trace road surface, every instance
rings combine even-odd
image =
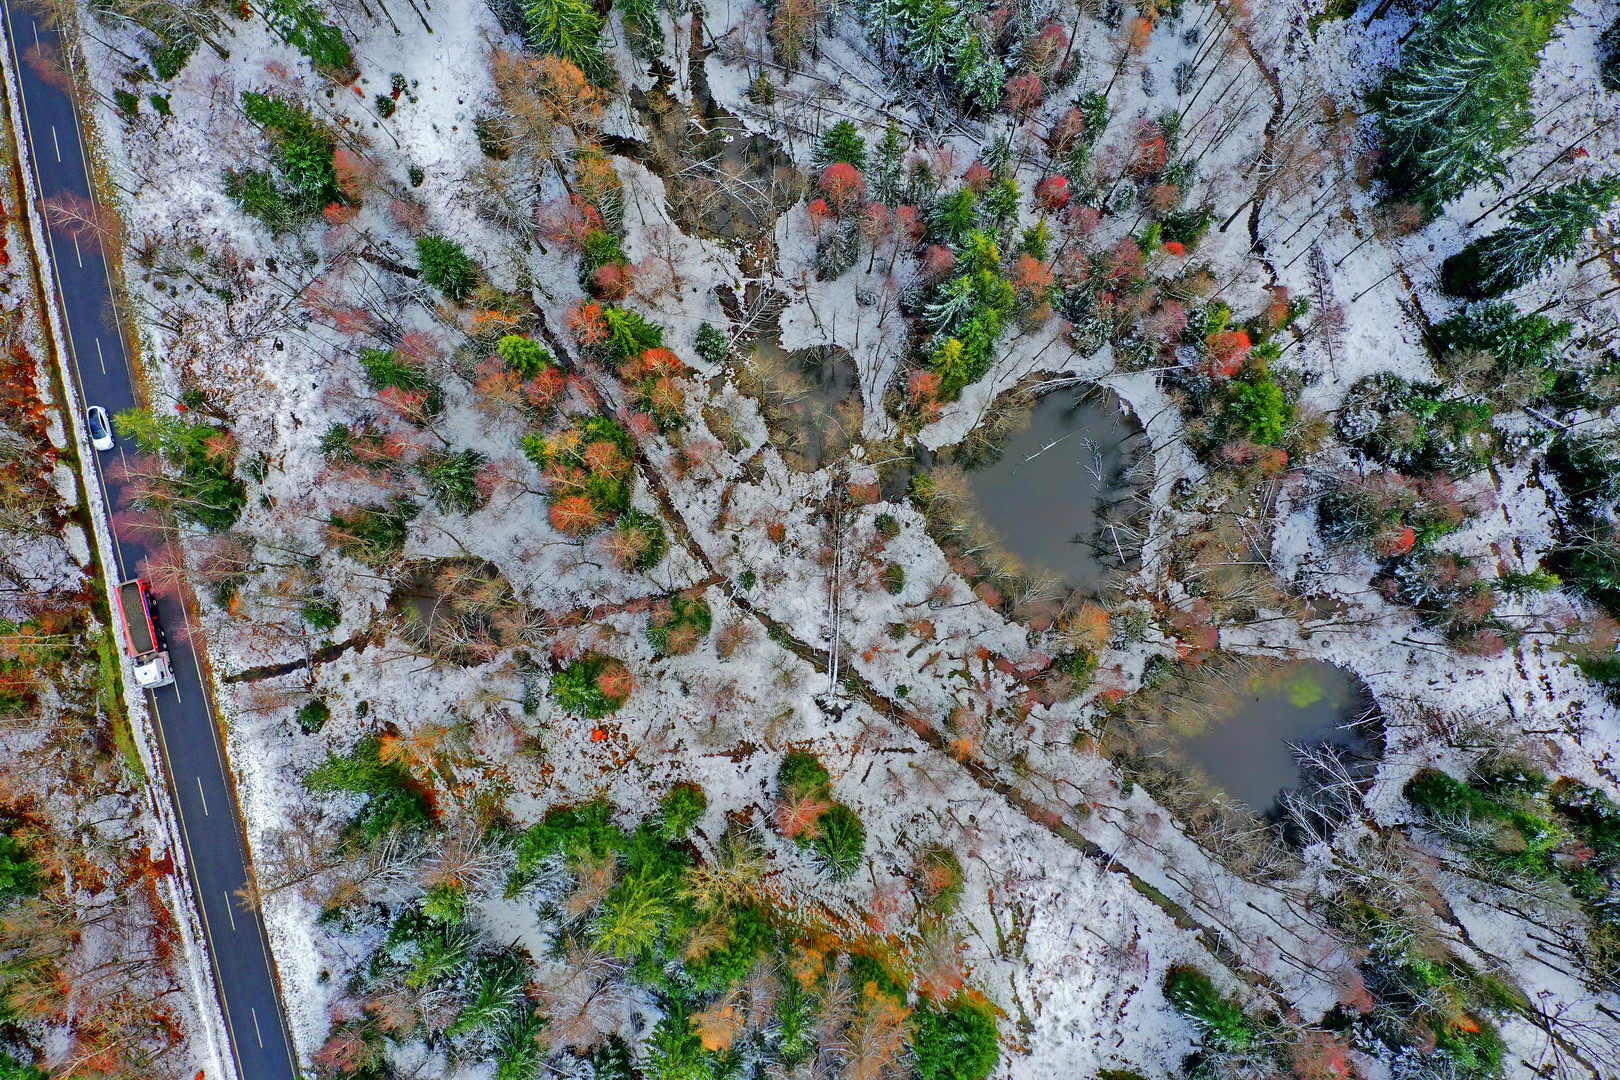
[[[241,1080],[295,1080],[298,1074],[277,991],[264,925],[258,912],[243,905],[237,894],[247,881],[248,854],[232,788],[227,784],[225,756],[193,643],[171,632],[168,641],[176,684],[150,694],[172,802],[178,813],[188,865],[229,1032],[230,1048]],[[101,404],[112,416],[137,404],[123,338],[113,317],[114,296],[104,260],[94,244],[52,232],[48,237],[52,266],[42,268],[54,278],[70,338],[72,366],[84,404]],[[36,47],[53,50],[58,34],[39,24],[25,6],[3,2],[7,42],[22,85],[22,109],[40,196],[50,199],[65,192],[92,199],[74,100],[69,93],[45,80],[26,58]],[[139,535],[114,530],[116,569],[121,581],[137,574],[145,553]],[[102,469],[123,451],[94,452],[96,476],[112,509],[118,507],[119,484],[109,483]],[[159,621],[172,631],[185,623],[178,600],[158,598]]]

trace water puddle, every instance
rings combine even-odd
[[[1363,682],[1350,671],[1322,661],[1261,662],[1256,666],[1217,662],[1157,691],[1150,713],[1131,725],[1139,742],[1135,752],[1154,756],[1176,772],[1199,774],[1237,801],[1258,812],[1279,816],[1278,796],[1285,789],[1299,789],[1324,782],[1322,768],[1307,758],[1323,747],[1332,747],[1350,779],[1365,780],[1380,756],[1377,704]]]
[[[768,243],[777,218],[801,198],[805,181],[791,159],[771,137],[747,130],[741,120],[718,105],[709,89],[700,53],[689,67],[695,108],[687,108],[672,91],[675,73],[659,60],[651,71],[658,83],[649,91],[633,90],[630,99],[646,129],[648,142],[633,144],[625,140],[609,140],[610,150],[636,158],[665,180],[670,212],[683,231],[711,239],[733,240],[746,248]]]
[[[394,616],[395,630],[406,642],[437,659],[463,666],[484,663],[501,649],[517,643],[526,619],[525,609],[495,565],[474,557],[423,560],[409,566],[389,597],[389,610]]]
[[[789,351],[783,349],[775,332],[757,339],[743,387],[758,398],[775,444],[789,466],[812,473],[843,456],[862,429],[862,412],[857,365],[845,349],[828,346]]]
[[[1139,494],[1151,478],[1150,448],[1141,424],[1113,392],[1094,386],[1054,391],[1039,398],[1029,410],[1027,422],[1011,432],[997,454],[981,454],[965,475],[976,511],[1026,575],[1055,578],[1070,588],[1096,593],[1113,572],[1138,565],[1145,521]]]

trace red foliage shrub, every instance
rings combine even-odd
[[[606,340],[608,333],[607,323],[600,303],[580,302],[571,309],[567,317],[568,326],[580,346],[589,346]]]
[[[1032,255],[1025,253],[1015,261],[1008,276],[1016,290],[1027,298],[1044,295],[1051,287],[1054,281],[1054,276],[1051,270]]]
[[[629,670],[622,663],[611,663],[599,674],[596,681],[598,690],[611,701],[622,702],[629,697],[634,688],[635,680]]]
[[[966,185],[974,190],[976,194],[980,194],[994,181],[994,175],[990,169],[981,162],[975,161],[965,172],[962,179]]]
[[[1209,356],[1209,374],[1213,377],[1230,378],[1241,372],[1251,347],[1251,343],[1247,331],[1241,329],[1218,331],[1206,340]]]
[[[569,251],[582,250],[590,232],[606,229],[603,218],[596,208],[575,193],[566,201],[549,202],[537,208],[534,215],[537,228],[545,239]]]
[[[587,495],[575,494],[557,499],[550,508],[549,517],[554,528],[570,537],[580,537],[600,526],[606,520]]]
[[[402,199],[393,199],[390,204],[390,214],[396,227],[410,235],[415,236],[424,232],[426,228],[427,210],[422,204]]]
[[[956,259],[954,252],[948,247],[936,244],[928,246],[923,250],[921,272],[926,281],[935,282],[942,281],[952,272]]]
[[[1084,114],[1077,108],[1071,108],[1054,122],[1046,137],[1048,145],[1054,153],[1062,154],[1067,152],[1076,140],[1086,133],[1087,126]]]
[[[1004,87],[1004,103],[1009,111],[1016,116],[1022,117],[1039,107],[1044,97],[1045,87],[1041,78],[1034,74],[1026,74],[1009,78]]]
[[[1181,242],[1175,241],[1167,241],[1162,245],[1165,252],[1170,255],[1176,257],[1184,256],[1185,248]]]
[[[1135,134],[1135,145],[1126,170],[1137,177],[1153,176],[1162,172],[1168,162],[1168,149],[1164,133],[1158,125],[1150,120],[1143,120],[1138,124]]]
[[[865,193],[865,180],[861,171],[848,162],[833,162],[822,170],[818,182],[818,189],[839,216],[843,216],[861,203]]]
[[[920,370],[912,373],[908,381],[907,388],[909,397],[913,406],[919,406],[936,400],[943,380],[938,373]]]
[[[1046,177],[1037,184],[1035,191],[1035,201],[1040,208],[1049,212],[1055,212],[1063,209],[1068,205],[1071,195],[1067,177],[1059,174]]]

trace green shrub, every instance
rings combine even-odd
[[[666,841],[679,843],[684,841],[692,828],[702,817],[709,802],[701,788],[694,784],[684,783],[675,786],[667,793],[661,802],[658,828],[660,836]]]
[[[184,68],[194,54],[201,41],[196,34],[182,31],[171,35],[164,35],[145,47],[152,64],[153,73],[159,81],[167,82],[176,77]]]
[[[702,322],[694,337],[694,349],[698,356],[712,364],[720,364],[729,358],[729,344],[725,334],[707,322]]]
[[[895,514],[884,512],[877,515],[874,520],[874,526],[879,536],[886,540],[891,540],[898,536],[900,529],[900,524]]]
[[[421,395],[421,411],[428,416],[436,416],[442,411],[444,402],[442,390],[419,365],[405,362],[393,349],[366,348],[361,350],[357,357],[368,384],[374,390],[398,389],[407,393]]]
[[[425,454],[414,467],[424,481],[439,510],[444,513],[471,514],[482,508],[487,500],[478,483],[479,472],[487,461],[485,455],[476,450],[469,449],[459,452],[441,450]]]
[[[36,1067],[31,1062],[24,1062],[4,1051],[0,1051],[0,1080],[48,1080],[48,1074]]]
[[[1294,409],[1275,380],[1267,376],[1232,380],[1229,384],[1221,412],[1223,426],[1229,435],[1237,435],[1261,446],[1274,445],[1281,440],[1293,415]]]
[[[830,791],[830,775],[817,756],[809,751],[792,750],[785,755],[777,776],[778,790],[784,800],[797,800],[812,796],[826,798]]]
[[[837,162],[844,162],[864,171],[866,167],[867,147],[855,124],[851,120],[843,119],[836,122],[819,137],[812,155],[813,168],[818,172]]]
[[[948,914],[957,908],[964,886],[964,874],[959,860],[950,849],[934,845],[924,849],[918,860],[918,889],[924,904],[937,913]]]
[[[303,619],[314,631],[326,632],[336,628],[341,622],[341,606],[336,600],[323,594],[317,594],[306,600],[301,607],[300,612]]]
[[[301,729],[307,733],[312,734],[319,732],[330,716],[330,710],[324,698],[314,698],[300,707],[296,714],[296,721]]]
[[[866,841],[864,826],[853,810],[842,804],[834,804],[818,818],[818,832],[811,844],[818,864],[835,879],[846,879],[858,869],[865,851]]]
[[[587,858],[597,860],[621,853],[628,847],[629,837],[612,822],[612,807],[604,800],[596,800],[581,806],[553,809],[538,823],[526,831],[519,840],[516,849],[516,872],[521,875],[529,873],[554,854],[563,853],[572,867]]]
[[[1077,651],[1060,655],[1053,660],[1052,668],[1073,681],[1077,691],[1082,691],[1090,685],[1100,662],[1098,655],[1090,650],[1082,649]]]
[[[413,783],[407,769],[398,762],[383,763],[380,757],[380,740],[374,736],[362,739],[347,755],[331,754],[304,779],[305,787],[318,794],[349,793],[366,796],[366,801],[351,819],[348,827],[372,838],[399,828],[411,829],[425,827],[431,820],[428,801]]]
[[[633,311],[612,305],[604,305],[602,310],[608,334],[602,346],[615,364],[638,357],[647,350],[662,347],[662,328]]]
[[[1573,324],[1565,320],[1553,320],[1539,313],[1521,315],[1513,304],[1502,302],[1467,305],[1433,326],[1434,345],[1442,355],[1475,350],[1491,354],[1494,372],[1506,374],[1528,371],[1546,372],[1545,389],[1551,388],[1555,370],[1562,361],[1560,346],[1569,336]]]
[[[267,0],[267,21],[271,29],[287,43],[308,57],[315,66],[331,73],[347,72],[354,67],[352,52],[339,28],[322,20],[320,8],[310,0]]]
[[[115,104],[119,110],[129,117],[136,117],[139,113],[140,101],[138,95],[128,89],[115,89],[113,96]]]
[[[0,833],[0,901],[14,897],[32,895],[40,888],[43,876],[38,864],[31,858],[27,848],[8,833]]]
[[[459,303],[471,292],[478,282],[479,270],[457,241],[438,235],[426,235],[417,238],[415,242],[422,279],[450,299]]]
[[[432,920],[443,923],[460,923],[466,919],[467,893],[465,886],[451,882],[439,882],[432,886],[423,898],[423,914]]]
[[[594,653],[587,653],[564,668],[551,681],[551,694],[561,708],[595,720],[606,717],[619,709],[627,699],[632,685],[629,674],[622,663],[614,658]]]
[[[1194,967],[1179,965],[1170,969],[1165,984],[1166,997],[1176,1009],[1191,1020],[1213,1047],[1226,1051],[1240,1051],[1248,1049],[1254,1042],[1255,1032],[1251,1022],[1237,1002],[1220,995],[1207,975]]]
[[[1340,437],[1378,463],[1414,473],[1447,472],[1455,476],[1470,475],[1489,465],[1497,440],[1491,422],[1494,412],[1489,402],[1448,395],[1441,384],[1415,383],[1387,373],[1365,378],[1352,387],[1339,411],[1337,426]]]
[[[1612,91],[1620,91],[1620,18],[1616,18],[1598,38],[1597,49],[1599,60],[1599,77],[1602,87]]]
[[[960,999],[943,1009],[928,1007],[912,1014],[913,1074],[920,1080],[984,1080],[999,1062],[999,1047],[995,1018],[986,1008]]]
[[[643,571],[657,564],[667,551],[668,541],[665,529],[661,521],[651,515],[632,508],[624,512],[618,519],[617,527],[622,533],[633,534],[627,547],[634,555],[630,562],[630,569]]]
[[[648,641],[659,655],[679,655],[691,652],[712,627],[712,614],[709,603],[701,595],[692,597],[677,595],[656,606],[653,610],[646,633]]]
[[[611,71],[604,54],[600,40],[601,20],[585,0],[521,0],[527,24],[529,44],[537,51],[552,54],[573,62],[595,83],[602,86],[610,77]]]
[[[1188,252],[1196,247],[1213,223],[1215,216],[1214,207],[1206,206],[1167,214],[1161,221],[1160,242],[1180,242]]]
[[[355,506],[345,511],[334,512],[329,520],[332,537],[340,551],[354,559],[375,567],[383,567],[394,561],[402,552],[407,538],[409,523],[421,510],[408,496],[399,495],[389,503]]]
[[[325,127],[302,105],[289,99],[248,91],[241,94],[242,108],[247,117],[263,129],[273,144],[272,160],[279,175],[277,184],[264,174],[251,174],[258,179],[249,181],[247,173],[235,174],[251,185],[272,184],[280,210],[288,215],[292,223],[298,223],[318,213],[328,204],[348,202],[347,197],[338,185],[334,163],[335,142]],[[261,189],[252,193],[256,199],[263,201],[268,197]],[[232,195],[248,210],[248,203],[241,200],[245,191]],[[228,178],[227,191],[231,192],[231,182]],[[272,220],[265,223],[277,227]]]
[[[509,334],[502,337],[497,344],[497,352],[512,368],[525,378],[532,378],[549,368],[555,366],[552,354],[537,342],[527,336]]]
[[[890,561],[885,567],[883,577],[884,590],[893,595],[900,595],[905,589],[905,573],[903,567],[898,562]]]

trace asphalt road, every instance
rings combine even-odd
[[[232,788],[227,784],[225,755],[193,643],[171,631],[185,623],[178,600],[158,598],[158,621],[170,629],[168,643],[176,684],[150,694],[172,801],[178,811],[190,873],[229,1030],[231,1048],[241,1080],[292,1080],[299,1075],[279,1000],[264,924],[256,911],[244,906],[236,893],[247,881],[248,854]],[[58,293],[71,339],[72,365],[84,404],[101,404],[112,415],[137,404],[123,338],[112,315],[115,300],[104,260],[93,244],[52,232],[49,239]],[[25,58],[37,45],[50,51],[57,36],[23,7],[4,5],[6,37],[23,88],[22,105],[40,194],[48,200],[64,191],[91,198],[75,103],[64,89],[45,80]],[[138,535],[114,529],[116,567],[122,581],[137,573],[146,553]],[[119,484],[108,482],[103,470],[122,450],[96,453],[96,474],[111,507],[118,507]]]

